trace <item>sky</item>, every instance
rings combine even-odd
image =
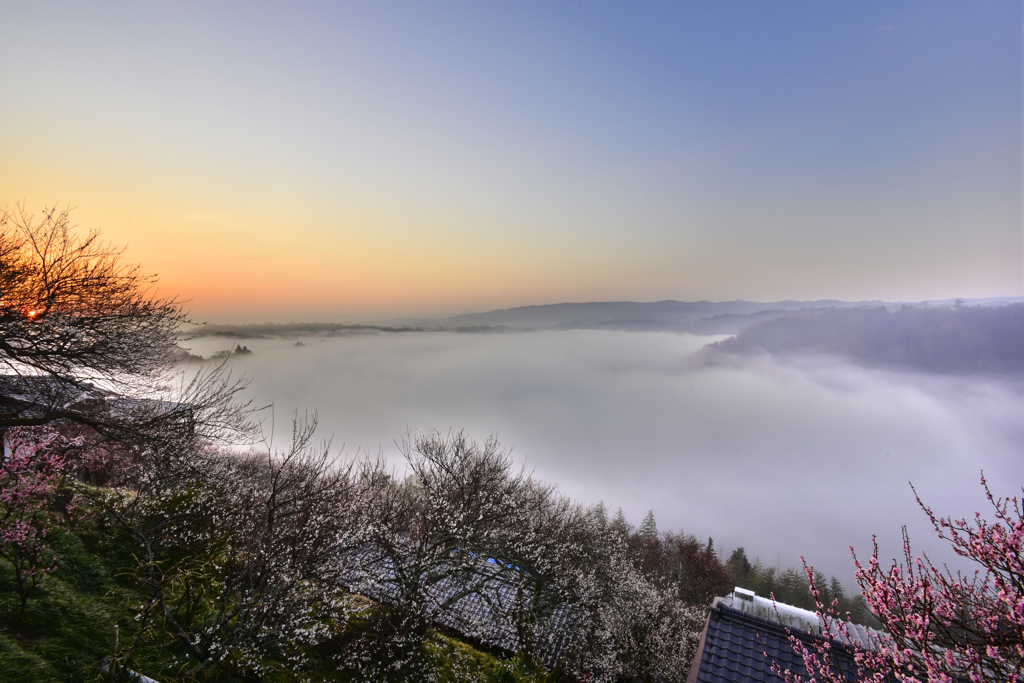
[[[1020,2],[675,2],[3,3],[0,38],[0,207],[70,205],[81,227],[98,227],[144,269],[160,275],[161,291],[183,297],[196,317],[207,319],[356,320],[401,315],[441,315],[533,304],[594,300],[871,299],[910,301],[1023,294],[1021,18]]]

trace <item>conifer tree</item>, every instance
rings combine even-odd
[[[750,589],[749,582],[752,566],[746,555],[743,547],[738,547],[730,556],[725,565],[730,574],[732,579],[738,586]]]
[[[647,542],[657,539],[658,533],[655,517],[652,510],[650,510],[639,527],[639,534],[642,539]]]
[[[623,533],[628,531],[629,527],[621,507],[619,506],[610,526],[614,530]]]

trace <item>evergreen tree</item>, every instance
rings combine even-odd
[[[608,524],[607,508],[602,499],[593,510],[594,517],[602,527],[606,527]]]
[[[837,599],[841,601],[845,600],[845,593],[841,582],[833,575],[831,579],[828,596],[831,599]]]
[[[610,526],[614,530],[623,533],[628,532],[629,526],[623,512],[620,506],[617,511]]]
[[[735,585],[741,587],[750,589],[749,583],[752,566],[745,554],[744,547],[738,547],[730,556],[726,563],[726,567]]]
[[[773,592],[775,599],[779,602],[814,611],[815,607],[814,598],[809,591],[809,583],[804,572],[793,568],[789,568],[776,574],[776,581]],[[820,577],[824,584],[824,576]]]
[[[640,526],[638,531],[639,535],[644,542],[649,542],[658,538],[658,532],[655,517],[652,510],[649,511]]]

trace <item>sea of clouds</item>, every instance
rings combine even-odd
[[[986,507],[978,479],[982,469],[998,495],[1019,493],[1024,480],[1024,389],[1021,382],[995,378],[933,376],[865,369],[829,356],[780,361],[762,355],[706,364],[698,350],[719,338],[677,334],[579,330],[479,334],[437,332],[240,340],[254,353],[232,356],[228,363],[253,380],[248,391],[258,405],[273,403],[264,420],[279,446],[285,445],[293,411],[319,411],[319,432],[347,455],[385,453],[399,471],[403,464],[395,442],[408,432],[464,430],[481,441],[494,433],[517,461],[577,500],[620,508],[635,525],[651,508],[660,528],[714,538],[715,548],[724,556],[740,545],[767,565],[798,566],[800,555],[852,587],[851,545],[866,558],[876,533],[886,559],[901,553],[900,528],[907,525],[916,548],[947,560],[907,482],[940,514],[968,515]],[[206,357],[236,342],[204,336],[185,344]]]

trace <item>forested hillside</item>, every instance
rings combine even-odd
[[[619,514],[609,521],[604,506],[582,507],[514,468],[494,441],[477,444],[460,435],[436,435],[406,444],[412,477],[398,481],[376,461],[340,463],[310,444],[311,430],[298,428],[296,445],[285,453],[236,455],[213,450],[165,465],[79,436],[71,438],[42,429],[15,433],[15,454],[2,468],[6,530],[15,521],[28,531],[21,539],[6,535],[0,553],[0,669],[18,673],[4,680],[95,680],[109,662],[163,681],[211,680],[424,680],[535,681],[650,677],[683,680],[712,598],[739,584],[812,609],[805,577],[748,563],[741,548],[724,564],[708,543],[685,534],[659,533],[652,513],[635,529]],[[509,603],[474,612],[472,595],[492,599],[506,585],[516,589]],[[495,637],[512,633],[513,644]]]
[[[733,337],[711,345],[708,352],[711,357],[719,353],[739,354],[766,352],[782,356],[813,353],[841,355],[862,364],[887,368],[953,374],[978,373],[1018,373],[1024,370],[1024,303],[1006,306],[982,307],[925,308],[906,306],[892,312],[883,307],[814,311],[787,315],[748,326]]]

